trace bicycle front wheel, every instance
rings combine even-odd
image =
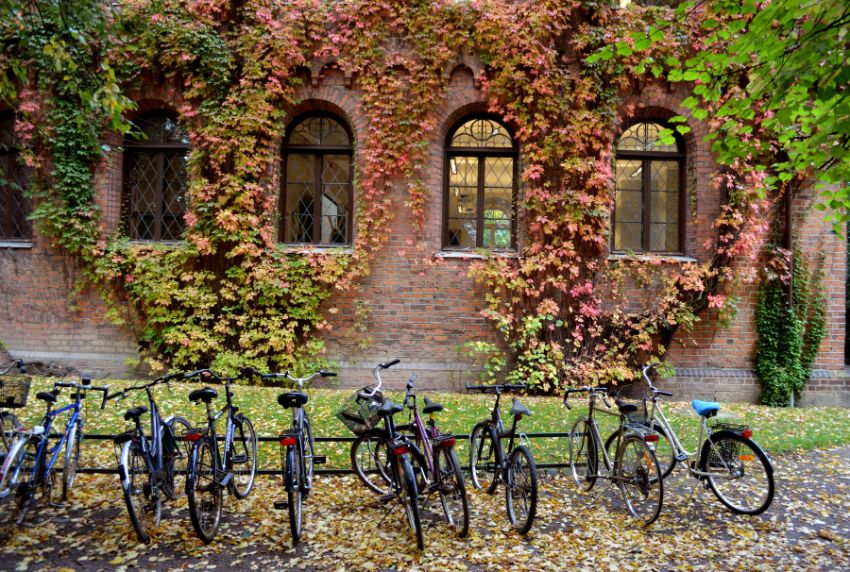
[[[188,471],[188,462],[189,454],[185,451],[182,436],[192,429],[190,422],[180,416],[175,416],[168,421],[167,426],[168,436],[163,432],[163,442],[166,438],[171,440],[167,446],[163,446],[163,453],[164,475],[162,485],[164,494],[170,499],[175,499],[181,490],[185,493],[185,478]]]
[[[671,474],[675,467],[677,462],[676,457],[677,453],[664,427],[658,422],[653,421],[644,425],[657,433],[659,438],[654,447],[654,451],[659,464],[659,470],[662,479],[665,479]],[[605,445],[606,450],[611,457],[617,452],[614,449],[617,438],[621,430],[617,429],[607,439]]]
[[[214,538],[220,523],[222,511],[223,497],[222,488],[216,480],[216,462],[213,449],[213,445],[209,438],[202,438],[195,442],[192,451],[190,462],[191,467],[187,482],[187,492],[190,516],[194,530],[200,539],[207,544]]]
[[[641,435],[632,434],[625,436],[618,452],[616,463],[617,467],[616,478],[628,510],[646,526],[652,524],[659,516],[663,502],[663,481],[661,477],[659,464],[653,451],[644,441]]]
[[[570,463],[571,474],[577,486],[581,489],[587,491],[593,488],[597,478],[598,470],[598,452],[594,435],[586,418],[580,418],[575,422],[569,435]]]
[[[450,527],[461,537],[465,537],[468,533],[469,523],[469,512],[468,501],[461,467],[456,452],[453,447],[440,447],[437,451],[435,464],[438,476],[438,489],[443,510]]]
[[[757,515],[765,511],[772,502],[775,490],[772,466],[767,456],[757,444],[737,433],[729,431],[719,431],[704,442],[701,455],[700,466],[702,471],[712,474],[707,478],[710,488],[720,501],[733,512],[739,514]]]
[[[398,483],[401,489],[401,500],[404,507],[410,529],[414,534],[416,539],[417,549],[421,551],[424,549],[424,540],[418,503],[418,493],[416,481],[416,477],[412,463],[408,457],[405,455],[397,458],[398,478]]]
[[[358,436],[352,445],[350,456],[352,467],[360,480],[371,490],[376,493],[382,495],[388,493],[391,480],[389,469],[389,458],[387,444],[382,436],[368,432]]]
[[[83,438],[83,433],[82,424],[78,422],[74,424],[69,433],[66,448],[63,477],[62,490],[62,500],[68,500],[68,494],[74,483],[79,463],[81,448],[81,442]]]
[[[131,522],[140,541],[146,544],[150,542],[151,536],[161,522],[161,498],[158,491],[154,490],[151,484],[151,476],[141,446],[129,441],[123,444],[120,458],[119,473],[122,479],[123,494]]]
[[[15,509],[13,517],[14,522],[19,525],[23,522],[29,510],[35,502],[36,491],[40,481],[40,476],[44,469],[44,454],[40,458],[38,453],[43,437],[30,439],[22,446],[23,453],[18,459],[18,468],[11,481],[14,487],[15,499]]]
[[[470,436],[470,470],[473,486],[477,489],[484,489],[490,494],[494,493],[498,483],[498,472],[501,466],[501,454],[500,445],[495,430],[486,423],[482,423],[476,425]]]
[[[235,496],[240,499],[246,498],[254,485],[257,469],[257,437],[252,424],[247,417],[241,416],[234,419],[234,427],[233,440],[230,457],[231,461],[231,469],[234,475],[231,482],[232,490]]]
[[[289,446],[286,457],[287,461],[286,472],[289,520],[293,544],[297,544],[300,540],[302,532],[303,520],[303,499],[302,490],[303,460],[296,446]]]
[[[10,412],[4,411],[0,411],[0,463],[13,446],[17,431],[22,425],[16,416]]]
[[[533,523],[536,514],[538,491],[538,476],[537,469],[530,450],[524,446],[519,446],[511,454],[508,471],[508,482],[506,488],[506,504],[509,520],[517,531],[521,534],[527,534]]]

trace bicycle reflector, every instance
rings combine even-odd
[[[659,438],[657,434],[645,434],[643,440],[647,443],[653,443],[658,442]]]
[[[281,446],[295,446],[297,443],[297,437],[291,436],[285,436],[280,439],[280,442]]]
[[[201,438],[202,434],[200,433],[187,433],[183,435],[183,441],[194,442],[198,441]]]
[[[750,439],[752,436],[753,432],[751,428],[747,428],[742,431],[742,435],[744,439]]]
[[[393,454],[396,455],[401,455],[408,452],[409,450],[409,445],[405,443],[406,444],[403,444],[399,445],[392,449]]]
[[[456,443],[456,438],[452,437],[451,438],[447,438],[442,440],[439,444],[440,447],[445,448],[453,447]]]

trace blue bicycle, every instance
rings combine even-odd
[[[79,462],[84,423],[82,413],[87,391],[98,391],[103,393],[102,410],[105,404],[108,391],[107,387],[91,386],[91,378],[83,376],[80,384],[73,382],[56,382],[52,391],[37,392],[36,398],[46,403],[46,411],[41,424],[29,430],[20,430],[4,464],[4,486],[0,495],[9,496],[14,495],[16,505],[13,517],[16,524],[21,524],[35,500],[37,490],[41,488],[48,505],[55,506],[60,500],[66,500],[75,478]],[[55,444],[51,446],[49,439],[51,428],[57,417],[64,413],[68,414],[65,429]],[[73,401],[70,405],[54,410],[54,405],[62,388],[69,388],[75,391],[70,396]],[[64,446],[64,469],[62,473],[61,496],[58,496],[55,467]]]

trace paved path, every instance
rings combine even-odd
[[[771,509],[759,517],[740,517],[725,511],[709,491],[698,491],[695,502],[686,502],[690,486],[683,470],[677,470],[667,488],[662,518],[648,530],[638,528],[625,514],[614,489],[603,489],[601,494],[577,495],[563,477],[547,477],[543,483],[538,521],[527,540],[508,529],[502,492],[492,497],[478,492],[472,495],[473,533],[467,540],[453,538],[435,517],[427,520],[425,553],[416,555],[397,509],[383,519],[387,512],[351,477],[322,478],[307,505],[305,539],[297,549],[290,548],[286,513],[270,509],[280,490],[277,480],[261,477],[248,501],[225,500],[225,519],[217,540],[205,547],[193,534],[184,500],[164,511],[165,522],[151,546],[138,544],[130,527],[115,476],[80,476],[68,508],[38,510],[22,529],[8,532],[0,547],[0,570],[263,570],[505,570],[510,569],[541,570],[850,570],[850,447],[786,455],[777,459],[777,496]],[[7,514],[8,505],[0,504],[0,518]]]

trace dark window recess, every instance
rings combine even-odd
[[[282,219],[279,228],[279,238],[280,242],[325,245],[350,245],[353,220],[353,155],[352,140],[349,130],[338,118],[325,114],[313,114],[298,119],[289,130],[283,148],[284,170],[281,186]]]
[[[513,139],[506,127],[494,119],[486,117],[477,117],[463,120],[451,133],[446,150],[443,248],[454,249],[486,248],[498,250],[516,248],[516,226],[515,205],[518,153]]]
[[[0,114],[0,240],[11,241],[28,241],[32,239],[32,224],[28,217],[32,211],[32,200],[26,196],[26,190],[29,177],[28,169],[20,163],[18,150],[16,144],[14,130],[14,114],[10,112]]]
[[[184,218],[188,205],[186,164],[189,146],[188,136],[183,132],[175,115],[167,112],[151,112],[142,115],[133,122],[136,129],[125,139],[124,168],[124,214],[127,234],[132,240],[173,241],[183,239]]]

